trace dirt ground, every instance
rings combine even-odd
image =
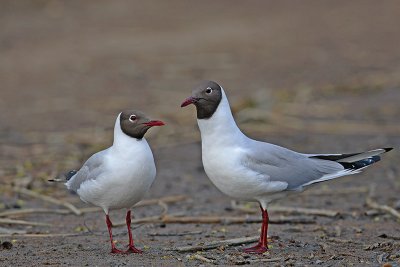
[[[0,266],[193,266],[204,265],[307,266],[400,266],[400,243],[399,218],[365,203],[368,198],[377,203],[400,210],[399,150],[400,136],[400,1],[295,1],[145,1],[0,1]],[[203,79],[218,80],[227,93],[239,125],[248,136],[308,153],[345,153],[390,146],[396,148],[364,173],[318,185],[305,192],[273,203],[280,206],[311,208],[336,211],[336,216],[307,215],[270,211],[271,220],[287,216],[305,218],[312,223],[295,223],[271,224],[269,234],[274,239],[268,252],[263,256],[246,255],[240,250],[247,245],[227,246],[196,252],[175,252],[167,249],[259,234],[260,223],[192,223],[186,224],[155,222],[134,224],[133,231],[137,246],[145,251],[142,255],[109,255],[109,241],[103,212],[87,212],[80,216],[56,213],[66,208],[35,197],[13,191],[13,187],[22,188],[85,208],[89,207],[59,184],[46,182],[59,173],[79,167],[90,155],[110,145],[112,141],[112,128],[117,113],[126,108],[140,109],[168,125],[152,130],[147,138],[153,149],[158,169],[156,181],[147,195],[147,199],[184,195],[185,199],[172,203],[133,208],[135,220],[159,216],[164,212],[176,216],[258,217],[233,207],[231,200],[218,191],[207,178],[202,168],[200,141],[193,108],[181,109],[180,104],[190,93],[193,86]],[[127,244],[126,227],[114,227],[115,238],[120,249]],[[51,211],[4,216],[4,212],[29,209],[46,209]],[[38,226],[4,223],[4,218],[47,224]],[[124,221],[123,210],[110,213],[114,222]],[[257,207],[241,202],[247,208]]]

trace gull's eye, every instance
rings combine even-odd
[[[206,94],[211,94],[213,90],[211,89],[213,88],[207,87],[206,92]]]
[[[136,115],[131,115],[130,114],[129,121],[133,122],[136,121],[137,118]]]

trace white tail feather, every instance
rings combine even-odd
[[[329,174],[327,174],[316,180],[314,180],[302,185],[302,187],[307,186],[312,184],[321,182],[337,178],[344,176],[355,174],[359,173],[361,170],[365,168],[364,166],[363,168],[362,168],[355,170],[351,170],[347,169],[339,171],[335,173]]]

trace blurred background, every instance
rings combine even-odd
[[[151,198],[177,194],[191,195],[195,202],[182,205],[189,214],[222,213],[231,201],[215,189],[202,170],[199,139],[194,108],[181,109],[180,105],[199,81],[209,79],[219,82],[227,93],[239,126],[251,137],[282,145],[301,152],[357,152],[378,147],[399,146],[400,123],[400,1],[390,1],[227,1],[38,1],[0,1],[0,210],[47,206],[43,202],[15,194],[9,187],[17,185],[49,196],[68,199],[78,206],[84,206],[76,196],[71,195],[60,185],[48,184],[47,180],[62,172],[79,167],[88,156],[112,144],[112,130],[117,113],[128,108],[143,110],[153,118],[165,121],[168,125],[150,131],[148,137],[157,161],[158,177],[149,194]],[[376,184],[380,202],[399,208],[398,150],[386,155],[383,161],[357,177],[345,178],[329,183],[329,189],[339,191],[344,188]],[[324,203],[341,210],[363,207],[365,195],[353,194],[341,198],[301,196],[280,203],[293,206],[293,201],[309,207],[320,207]],[[68,220],[77,223],[73,215],[48,218],[32,215],[33,219],[40,221]],[[98,225],[100,231],[105,230],[100,212]],[[139,210],[139,218],[152,211]],[[74,225],[66,226],[59,222],[60,226],[74,229]],[[252,225],[249,234],[259,225]],[[395,223],[389,216],[388,221]]]

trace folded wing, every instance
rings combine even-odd
[[[378,149],[360,153],[346,154],[303,154],[278,146],[262,142],[254,141],[246,152],[243,161],[246,167],[261,174],[269,175],[271,181],[280,181],[285,182],[289,185],[286,190],[301,190],[306,186],[320,182],[329,180],[343,176],[357,173],[366,167],[380,160],[379,155],[391,150],[390,148]]]
[[[107,150],[103,150],[91,156],[84,164],[79,171],[66,182],[67,188],[76,192],[80,187],[83,182],[90,180],[95,180],[100,174],[104,172],[104,157],[107,152]]]

